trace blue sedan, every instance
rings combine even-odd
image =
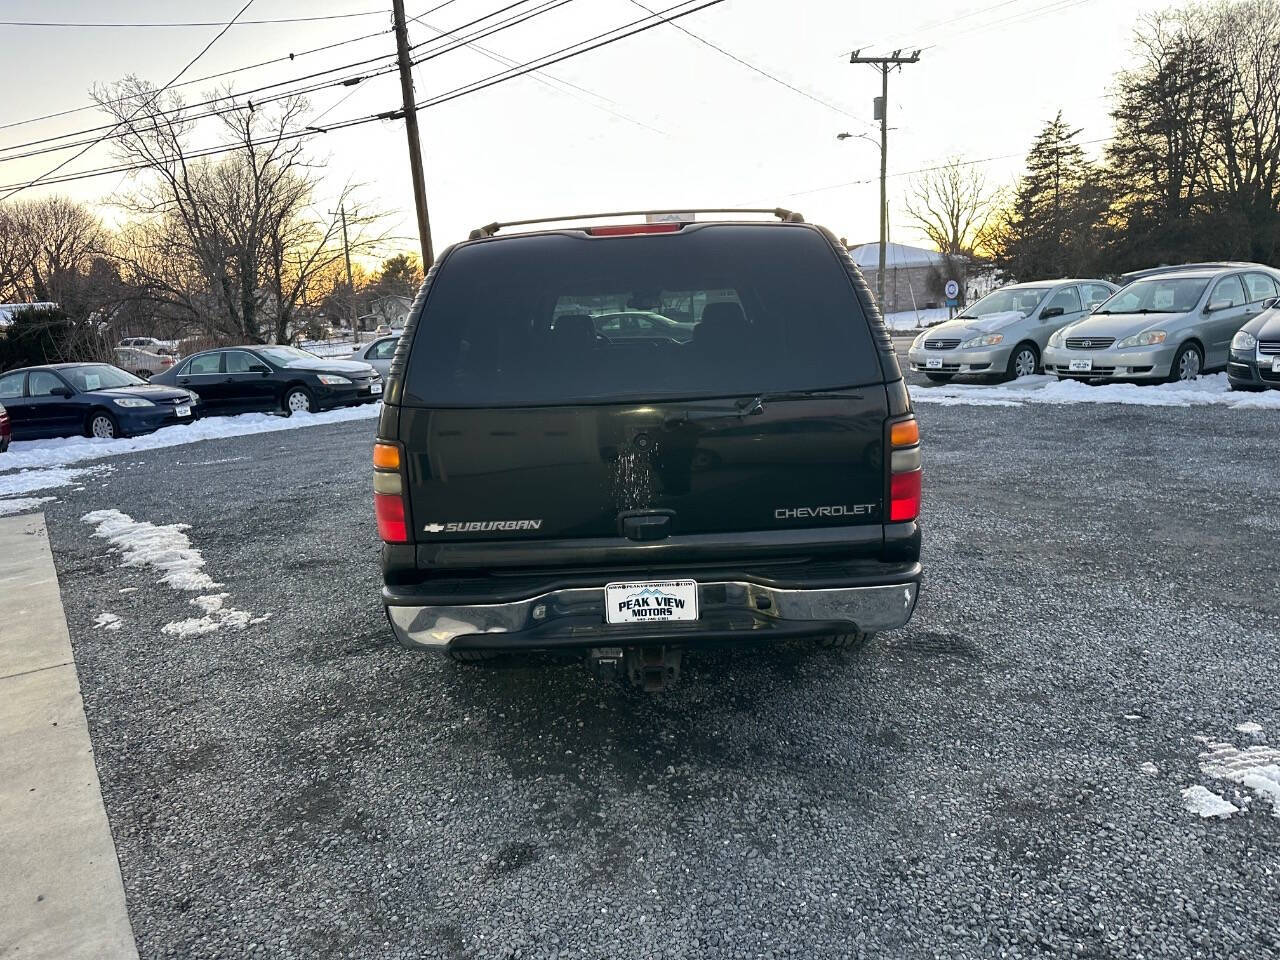
[[[0,374],[0,400],[10,415],[14,441],[76,435],[109,438],[146,433],[175,423],[189,423],[199,416],[199,398],[189,390],[149,384],[124,370],[103,363],[65,363],[18,369]]]

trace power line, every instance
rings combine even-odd
[[[461,86],[418,104],[418,109],[425,109],[489,87],[524,74],[592,51],[661,25],[664,21],[658,20],[580,50],[572,49],[643,22],[636,21],[521,64],[518,71]],[[204,148],[186,154],[186,159],[197,159],[236,151],[249,146],[259,146],[279,141],[292,141],[379,121],[400,119],[400,110],[394,109],[330,124],[322,128],[305,128],[276,136],[265,137],[247,144],[242,143]],[[47,176],[40,181],[51,185],[149,169],[149,165],[125,163],[56,177]],[[721,3],[725,0],[706,0],[698,6],[678,13],[672,19],[684,17]],[[667,14],[692,0],[683,0],[661,13]],[[21,189],[27,185],[0,186],[0,190]]]
[[[394,72],[393,53],[378,56],[292,78],[160,111],[161,116],[182,115],[184,120],[199,120],[259,107],[291,97],[303,95],[336,86],[354,86],[368,79]],[[120,124],[109,123],[51,137],[0,147],[0,155],[27,148],[39,148],[7,156],[0,156],[0,162],[22,159],[86,145],[93,146],[113,137]],[[545,0],[539,7],[524,11],[480,29],[466,37],[432,50],[413,60],[415,66],[466,45],[476,37],[487,37],[511,27],[516,26],[568,3],[573,0]],[[263,97],[254,102],[253,97],[262,92],[360,67],[381,63],[373,71],[345,76]],[[454,28],[454,34],[530,1],[517,1]],[[109,132],[103,137],[66,143],[59,142],[70,137],[96,133],[104,130]],[[196,114],[186,113],[194,108],[208,107],[229,101],[229,106]],[[447,0],[431,9],[436,11],[454,1]],[[431,40],[415,45],[420,48],[435,41]],[[245,104],[234,103],[235,98],[244,98]],[[126,101],[117,100],[106,103],[120,103]],[[329,108],[325,113],[337,106],[340,101]]]
[[[700,11],[723,2],[725,0],[706,0],[697,6],[668,17],[664,16],[692,0],[683,0],[654,15],[665,18],[645,23],[646,17],[563,48],[524,64],[518,70],[497,74],[420,102],[418,108],[440,105],[468,94],[480,91],[537,70],[545,68],[592,51]],[[610,39],[594,42],[622,30],[629,31]],[[634,29],[628,29],[642,23],[645,24]],[[579,50],[573,48],[591,44]]]
[[[690,30],[683,25],[665,21],[686,35],[760,75],[820,105],[849,118],[865,123],[863,119],[779,77],[733,53],[721,46]],[[654,16],[660,15],[639,0],[629,0],[632,4]]]
[[[117,22],[51,21],[5,20],[0,22],[0,26],[39,28],[77,28],[98,29],[121,28],[167,28],[220,27],[226,24],[221,21]],[[386,10],[370,10],[335,14],[279,18],[249,19],[236,21],[236,25],[262,25],[328,21],[375,16],[385,16]]]
[[[880,40],[864,44],[863,49],[874,47],[891,46],[893,41],[900,38],[916,38],[920,34],[930,32],[938,27],[947,26],[965,19],[1019,2],[1021,0],[1000,0],[1002,1],[986,7],[953,16],[916,28],[912,31],[891,34],[888,41]],[[838,54],[842,60],[850,55],[849,50]]]
[[[125,121],[121,121],[117,126],[133,120],[139,113],[186,73],[227,32],[236,21],[252,4],[255,0],[247,0],[231,19],[225,23],[214,37],[190,60],[182,68],[176,75],[154,93],[148,102],[141,104]],[[16,187],[6,192],[0,201],[7,200],[20,191],[36,185],[86,153],[96,144],[91,143],[78,153],[62,161],[46,173],[22,186]],[[105,135],[96,142],[100,142],[108,136]]]

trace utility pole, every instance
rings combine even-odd
[[[889,74],[895,67],[900,69],[903,64],[915,63],[919,61],[921,51],[917,50],[905,57],[900,49],[885,57],[863,57],[860,50],[854,50],[850,59],[851,64],[871,64],[881,73],[882,87],[881,96],[874,100],[874,117],[880,121],[880,143],[881,151],[880,174],[880,215],[879,260],[877,282],[877,298],[881,311],[885,310],[884,285],[886,265],[886,250],[888,241],[887,196],[887,152],[888,80]]]
[[[429,271],[434,261],[433,249],[428,212],[417,115],[413,89],[412,72],[404,4],[404,0],[393,0],[393,17],[403,101],[403,112],[407,137],[411,172],[420,240],[423,272]]]
[[[345,203],[340,208],[339,212],[341,219],[346,275],[348,287],[349,310],[351,317],[353,339],[356,343],[360,342],[357,327],[357,313],[351,261],[348,234],[347,219],[345,211]]]

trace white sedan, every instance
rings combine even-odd
[[[353,348],[351,359],[365,362],[373,366],[385,380],[388,376],[390,364],[399,340],[399,335],[392,335],[378,338],[366,344],[360,344]]]

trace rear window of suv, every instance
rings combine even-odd
[[[415,334],[404,380],[404,402],[432,406],[533,406],[632,400],[682,399],[857,386],[882,380],[875,344],[849,278],[826,239],[812,228],[773,226],[698,226],[675,234],[611,238],[550,235],[506,239],[460,247],[440,267]]]

